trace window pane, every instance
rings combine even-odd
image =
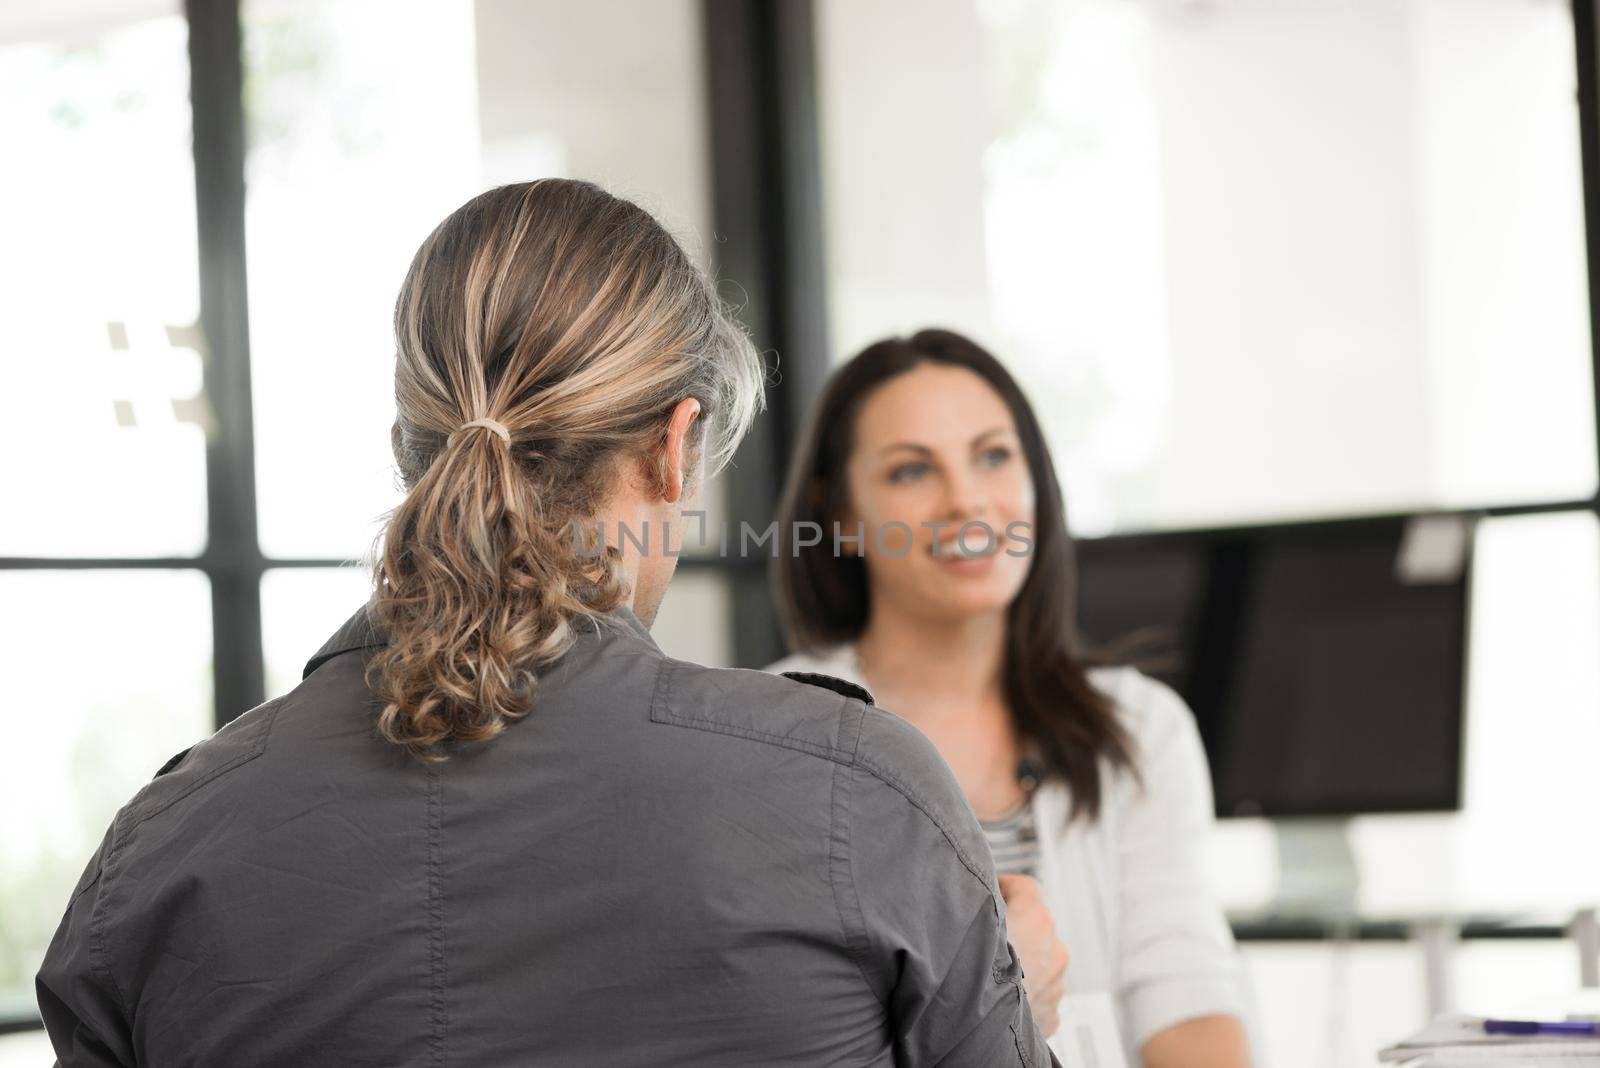
[[[0,37],[0,141],[11,164],[0,169],[0,233],[5,234],[0,279],[7,313],[0,331],[0,451],[19,460],[4,467],[0,490],[14,506],[0,529],[0,555],[81,556],[190,556],[203,551],[206,536],[202,378],[197,346],[198,299],[186,29],[174,3],[150,6],[173,13],[115,24],[57,16],[50,31]]]
[[[33,1068],[54,1062],[53,1048],[45,1032],[33,1031],[0,1036],[0,1068]]]
[[[699,4],[691,0],[644,4],[624,0],[568,5],[458,0],[248,0],[243,4],[251,134],[247,220],[261,545],[268,556],[358,558],[369,548],[382,514],[399,501],[388,432],[394,417],[392,307],[410,257],[433,226],[464,200],[490,185],[554,175],[595,179],[619,194],[637,196],[703,259],[710,205],[699,47]]]
[[[0,573],[0,644],[8,666],[7,725],[13,735],[27,735],[27,759],[11,759],[0,785],[0,841],[0,1015],[34,1012],[33,976],[65,908],[71,890],[116,813],[168,758],[213,732],[214,708],[210,587],[202,573],[186,571],[15,571]]]
[[[327,639],[369,598],[372,589],[370,573],[365,567],[350,566],[337,568],[284,568],[268,570],[262,581],[263,638],[267,694],[269,698],[288,692],[301,682],[303,667]]]
[[[384,0],[248,0],[243,5],[249,127],[247,226],[250,318],[261,546],[269,557],[321,556],[357,559],[370,546],[378,517],[400,499],[393,485],[389,433],[393,417],[392,306],[411,255],[436,222],[480,187],[471,5],[467,0],[395,3]]]
[[[1280,0],[1188,5],[1144,0],[950,0],[919,6],[915,35],[905,32],[906,5],[826,0],[819,5],[819,55],[833,343],[842,358],[883,333],[941,324],[974,332],[1016,371],[1047,421],[1076,531],[1090,533],[1446,506],[1586,499],[1596,487],[1596,466],[1572,23],[1568,5],[1517,0]]]

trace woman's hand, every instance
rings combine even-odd
[[[1040,884],[1030,876],[1005,872],[998,876],[999,887],[1006,904],[1008,938],[1022,964],[1026,990],[1034,1019],[1042,1035],[1048,1038],[1059,1026],[1058,1008],[1064,992],[1064,975],[1071,955],[1056,933],[1054,919],[1045,903]]]

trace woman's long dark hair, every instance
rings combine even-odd
[[[922,364],[951,365],[975,372],[996,391],[1010,409],[1035,488],[1036,506],[1030,567],[1023,586],[1007,610],[1002,676],[1003,694],[1021,736],[1036,746],[1044,762],[1043,775],[1064,781],[1072,798],[1072,817],[1096,818],[1101,809],[1103,785],[1099,760],[1137,772],[1132,739],[1116,715],[1112,699],[1091,683],[1086,670],[1093,660],[1082,649],[1076,627],[1076,573],[1059,482],[1037,418],[1014,379],[994,356],[966,337],[945,329],[924,329],[907,338],[895,337],[873,343],[833,373],[811,418],[790,467],[779,517],[780,547],[773,576],[775,596],[791,647],[813,651],[858,639],[870,615],[868,585],[863,558],[833,552],[830,538],[814,546],[796,543],[791,533],[809,521],[828,531],[847,505],[846,464],[853,449],[857,416],[867,396],[885,382]]]

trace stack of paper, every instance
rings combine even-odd
[[[1405,1068],[1600,1068],[1600,1038],[1586,1037],[1493,1035],[1484,1033],[1482,1016],[1448,1015],[1439,1018],[1422,1031],[1378,1053],[1380,1060],[1401,1065]]]

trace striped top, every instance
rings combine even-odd
[[[989,842],[996,873],[1018,873],[1035,876],[1038,859],[1038,845],[1033,808],[1030,797],[1010,813],[993,821],[978,821]]]

